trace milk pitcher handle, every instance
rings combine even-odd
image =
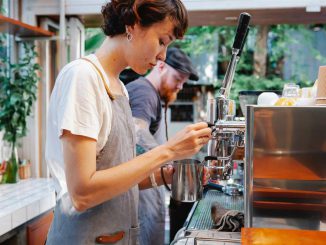
[[[171,192],[171,189],[168,185],[165,179],[164,174],[163,168],[167,166],[166,165],[162,165],[164,166],[161,166],[160,170],[161,174],[161,177],[163,181],[164,185],[167,190]]]

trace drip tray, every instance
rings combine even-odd
[[[186,230],[194,230],[192,229],[201,230],[208,230],[213,229],[213,222],[211,218],[211,207],[212,203],[216,202],[220,205],[226,209],[241,211],[244,212],[244,201],[243,196],[229,196],[219,191],[215,190],[208,190],[204,198],[199,201],[186,227]]]

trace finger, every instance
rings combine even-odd
[[[199,130],[204,128],[208,128],[208,124],[205,122],[198,122],[200,123],[196,123],[189,126],[192,130]]]
[[[196,144],[198,145],[202,145],[203,143],[203,139],[201,137],[197,137],[199,138],[196,138]]]
[[[199,137],[196,139],[196,143],[202,146],[208,143],[211,138],[209,137],[202,136],[204,137]]]
[[[195,135],[198,137],[209,137],[210,139],[212,130],[211,128],[205,128],[195,131]]]
[[[204,185],[207,185],[209,180],[210,176],[208,169],[208,168],[205,167],[204,170],[203,181]]]
[[[209,174],[209,168],[205,166],[204,168],[204,172],[205,176],[207,174]]]
[[[166,170],[168,174],[172,175],[174,171],[174,169],[172,165],[167,165],[167,166]]]
[[[196,144],[200,145],[204,145],[208,143],[209,139],[208,137],[198,137],[196,140]]]
[[[175,170],[172,163],[170,163],[166,165],[167,171],[169,173],[173,174]]]
[[[206,180],[208,183],[209,177],[210,179],[210,174],[208,170],[205,176],[206,176]]]
[[[204,168],[204,175],[209,178],[210,176],[209,168],[205,167]]]

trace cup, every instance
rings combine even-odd
[[[192,202],[200,200],[202,198],[203,190],[203,186],[204,164],[197,160],[193,159],[184,159],[173,162],[174,172],[172,178],[171,195],[174,200],[182,202]]]
[[[297,85],[293,83],[286,83],[283,88],[282,97],[286,97],[297,98],[299,97],[299,91],[300,87]]]

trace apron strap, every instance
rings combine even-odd
[[[115,97],[110,90],[106,82],[105,81],[104,77],[102,73],[98,67],[90,60],[86,58],[81,58],[81,59],[86,61],[93,65],[96,70],[99,74],[103,83],[103,84],[110,99],[113,100],[115,99]]]

